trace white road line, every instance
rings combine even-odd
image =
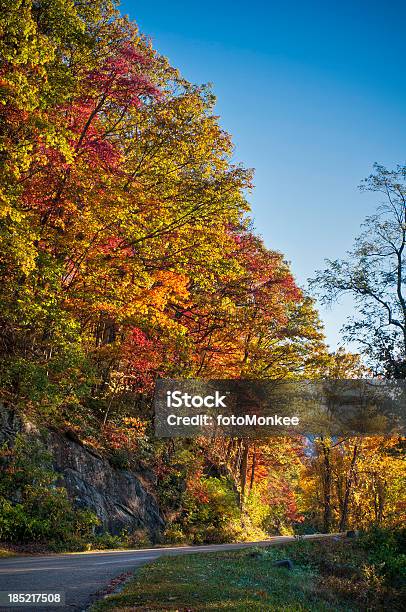
[[[132,559],[124,560],[115,560],[95,563],[94,565],[98,565],[115,564],[122,563],[120,564],[132,563],[136,562],[140,560],[149,560],[158,558],[158,555],[156,556],[136,557]]]
[[[11,574],[11,575],[18,572],[27,572],[38,571],[53,570],[72,569],[70,568],[65,568],[58,566],[56,567],[49,567],[33,568],[13,569],[0,570],[0,574]]]
[[[44,557],[35,557],[7,559],[0,559],[0,574],[10,574],[15,566],[14,572],[24,572],[50,570],[67,570],[76,571],[83,568],[87,570],[94,566],[120,563],[124,564],[136,562],[137,560],[153,560],[163,555],[182,554],[195,554],[203,552],[216,552],[236,550],[254,546],[267,547],[273,544],[290,543],[297,539],[293,536],[272,536],[269,540],[254,542],[234,543],[223,545],[206,545],[194,547],[188,546],[142,549],[107,551],[99,551],[91,553],[55,555]],[[344,533],[333,533],[331,534],[310,534],[303,536],[304,540],[327,539],[345,535]],[[136,555],[131,561],[124,561],[119,558],[122,554],[132,554]],[[50,562],[58,565],[54,567],[34,567],[44,562]],[[115,560],[94,562],[98,558],[110,558]],[[24,562],[30,566],[23,569],[17,568]],[[137,556],[140,553],[149,553],[149,556]]]

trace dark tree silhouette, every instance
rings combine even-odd
[[[347,253],[347,258],[342,260],[326,260],[327,268],[316,272],[316,277],[309,282],[324,304],[330,304],[338,300],[343,294],[351,294],[355,299],[358,313],[344,325],[344,338],[357,343],[376,374],[382,374],[390,378],[406,379],[406,293],[405,280],[406,258],[405,254],[406,234],[406,166],[399,166],[393,171],[375,163],[374,168],[375,172],[362,182],[360,189],[376,192],[384,196],[375,213],[366,219],[362,226],[362,232],[356,240],[353,249]]]

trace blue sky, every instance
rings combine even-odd
[[[155,48],[168,57],[187,79],[196,83],[212,83],[217,99],[216,111],[221,117],[221,125],[234,136],[235,159],[255,169],[255,190],[250,198],[256,230],[262,235],[267,245],[284,253],[299,284],[303,287],[316,269],[322,267],[324,258],[339,258],[350,247],[363,219],[377,204],[376,196],[358,192],[357,185],[370,171],[374,161],[390,166],[405,162],[406,122],[406,83],[404,72],[404,32],[406,20],[406,3],[396,0],[387,3],[357,0],[325,1],[229,1],[184,2],[175,0],[124,0],[120,8],[137,21],[142,31],[151,36]],[[339,329],[352,309],[351,300],[347,300],[329,311],[320,309],[328,341],[333,349],[340,341]]]

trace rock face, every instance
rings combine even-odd
[[[146,487],[153,484],[148,473],[141,475],[128,471],[115,469],[103,458],[95,454],[76,442],[58,434],[50,434],[49,445],[54,457],[56,471],[60,473],[69,495],[76,506],[92,510],[100,517],[102,530],[107,530],[111,533],[116,534],[125,529],[132,531],[136,529],[147,529],[151,537],[155,541],[163,524],[156,500]]]
[[[146,470],[141,473],[116,469],[105,459],[79,443],[59,433],[49,432],[47,445],[53,456],[55,471],[60,474],[61,485],[66,487],[69,497],[77,507],[89,509],[96,513],[101,522],[99,530],[117,534],[125,529],[131,532],[141,529],[147,530],[152,541],[159,539],[159,535],[164,526],[156,499],[152,493],[155,484],[153,475]],[[15,413],[0,406],[0,444],[7,440],[12,440],[18,432],[23,430],[35,436],[35,430],[22,423]]]

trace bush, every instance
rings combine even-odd
[[[117,535],[110,534],[109,532],[105,532],[105,533],[95,536],[92,543],[92,548],[102,550],[107,549],[111,549],[124,548],[126,543],[125,534],[123,537],[123,534]]]
[[[184,510],[181,523],[187,537],[195,544],[206,543],[218,543],[234,541],[237,536],[240,513],[235,493],[229,481],[225,478],[215,478],[202,476],[189,484],[183,498],[183,506]]]
[[[138,529],[130,533],[126,530],[124,530],[119,534],[114,535],[108,532],[105,532],[99,535],[94,536],[92,540],[92,548],[101,550],[106,549],[129,548],[144,548],[151,545],[151,542],[148,531],[144,529]]]
[[[239,539],[242,533],[241,527],[238,525],[233,523],[228,525],[223,525],[219,527],[212,525],[195,526],[190,531],[191,538],[194,544],[218,544],[234,542]]]
[[[174,525],[169,526],[165,529],[164,536],[164,542],[168,544],[178,544],[186,542],[186,537],[182,529],[179,525],[174,524]]]
[[[126,546],[129,548],[145,548],[151,546],[151,539],[148,530],[144,529],[137,529],[128,534],[127,532],[126,539]]]
[[[128,470],[130,467],[130,457],[129,452],[125,449],[118,448],[116,449],[111,449],[109,452],[109,461],[112,467],[119,470]]]
[[[397,530],[393,529],[384,529],[375,527],[366,533],[362,534],[360,540],[360,545],[368,554],[368,558],[376,573],[384,578],[385,582],[389,585],[397,587],[406,587],[406,550],[405,546],[406,536],[406,529]]]

